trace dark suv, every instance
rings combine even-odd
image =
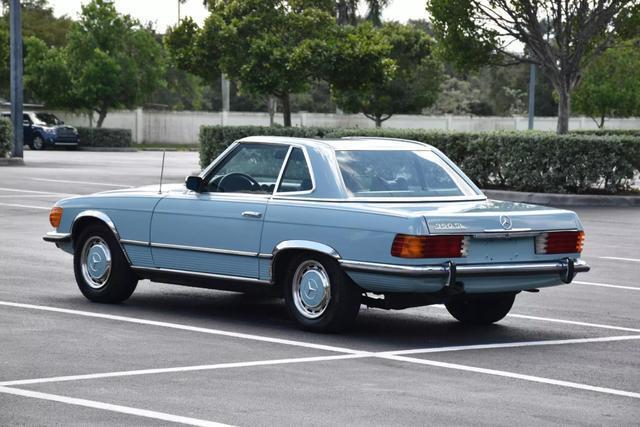
[[[77,129],[71,126],[65,125],[64,122],[51,113],[43,112],[24,112],[23,119],[24,144],[29,146],[32,150],[39,150],[54,146],[62,146],[70,148],[74,148],[78,146],[79,142],[79,138]],[[2,112],[1,117],[10,118],[10,113]]]

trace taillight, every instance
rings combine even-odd
[[[535,249],[537,254],[550,254],[573,253],[582,253],[585,236],[584,231],[564,231],[562,232],[549,232],[536,236],[535,241]]]
[[[409,258],[453,258],[466,256],[468,240],[468,236],[458,235],[428,236],[417,236],[398,234],[394,239],[391,250],[391,255],[396,257]]]
[[[62,216],[63,210],[63,208],[59,207],[53,207],[50,212],[49,217],[50,223],[54,228],[58,228],[60,224]]]

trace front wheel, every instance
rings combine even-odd
[[[466,295],[445,304],[447,310],[452,316],[463,323],[481,325],[486,325],[497,322],[506,316],[512,307],[515,299],[515,293],[506,293],[502,294],[490,294]]]
[[[346,329],[353,324],[360,308],[361,291],[340,268],[336,261],[328,257],[314,254],[301,254],[293,259],[290,264],[284,285],[286,305],[291,315],[303,329],[319,332],[338,332]]]
[[[94,302],[107,303],[116,303],[121,302],[129,298],[136,288],[138,279],[131,269],[122,250],[111,231],[104,225],[92,224],[82,230],[75,244],[74,253],[74,270],[76,281],[81,292],[88,299]]]
[[[35,150],[43,150],[45,147],[45,143],[42,137],[38,136],[35,136],[31,145],[31,148]]]

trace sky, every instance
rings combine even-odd
[[[175,25],[178,19],[178,11],[177,0],[114,0],[117,10],[122,13],[129,14],[143,22],[152,22],[158,32],[163,33],[168,26]],[[409,19],[426,19],[425,0],[392,0],[390,4],[383,12],[383,19],[405,22]],[[88,2],[88,0],[49,0],[57,16],[66,15],[76,19],[81,10],[81,5]],[[201,24],[208,14],[201,0],[187,0],[186,4],[180,5],[181,16],[190,16],[197,22]],[[363,13],[366,9],[362,7]]]

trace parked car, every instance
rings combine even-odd
[[[470,179],[438,149],[415,141],[368,138],[321,140],[258,136],[236,141],[199,175],[187,177],[185,184],[146,187],[112,191],[60,200],[51,210],[50,221],[55,229],[43,238],[74,255],[74,272],[80,290],[90,301],[116,303],[129,298],[140,279],[185,285],[236,291],[263,290],[283,296],[290,314],[304,328],[317,331],[338,331],[352,324],[362,304],[387,310],[442,303],[455,318],[465,323],[486,324],[498,321],[508,313],[518,292],[570,283],[576,274],[590,269],[580,258],[584,237],[583,227],[575,212],[527,204],[488,200]]]
[[[23,113],[23,135],[24,144],[35,150],[42,150],[49,147],[58,146],[73,148],[77,147],[79,143],[79,137],[77,129],[66,124],[52,113],[44,112],[35,112],[29,111]],[[9,112],[2,112],[1,116],[10,119],[11,115]]]

